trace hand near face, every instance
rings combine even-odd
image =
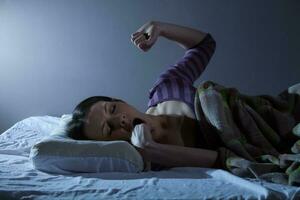
[[[131,139],[131,143],[135,146],[136,150],[140,153],[143,159],[144,163],[144,171],[148,171],[151,170],[151,163],[149,159],[145,150],[146,145],[153,142],[152,136],[150,132],[150,127],[147,125],[143,123],[143,124],[136,125],[132,133]]]
[[[148,144],[153,142],[152,136],[150,131],[150,127],[147,125],[143,123],[141,124],[136,125],[132,133],[131,138],[131,143],[135,146],[139,148],[140,148],[144,149]]]

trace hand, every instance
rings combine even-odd
[[[131,142],[134,146],[138,152],[139,152],[143,159],[144,165],[144,171],[148,171],[151,170],[151,162],[148,157],[147,150],[145,149],[147,146],[149,144],[153,142],[151,133],[150,132],[150,128],[148,125],[144,124],[138,124],[140,125],[136,125],[132,133],[131,140]]]
[[[152,136],[150,132],[150,127],[147,125],[143,123],[143,124],[136,125],[132,133],[131,138],[131,143],[135,146],[139,148],[143,149],[149,144],[154,142],[152,138]]]
[[[149,50],[154,44],[157,40],[161,33],[161,30],[158,22],[157,22],[152,21],[148,22],[139,28],[136,32],[131,35],[131,40],[137,47],[145,52]]]
[[[145,150],[138,147],[134,146],[137,151],[139,152],[142,157],[144,165],[144,167],[143,171],[150,171],[151,169],[151,162],[148,157],[148,155]]]

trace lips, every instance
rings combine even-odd
[[[139,118],[135,118],[131,121],[133,122],[131,124],[129,119],[127,123],[125,123],[125,125],[123,127],[124,130],[126,130],[126,132],[132,132],[136,125],[140,124],[145,123],[144,120],[143,120]]]

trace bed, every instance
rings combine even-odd
[[[139,173],[123,173],[119,172],[101,173],[76,173],[69,175],[53,174],[47,173],[34,169],[29,159],[30,150],[33,145],[49,134],[58,124],[60,117],[46,116],[33,116],[18,122],[10,128],[0,135],[0,199],[106,199],[300,199],[300,189],[296,187],[270,183],[261,180],[253,179],[243,179],[233,175],[225,171],[205,168],[192,168],[188,167],[180,168],[174,168],[163,171],[151,171]]]

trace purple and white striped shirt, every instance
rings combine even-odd
[[[216,43],[212,36],[208,33],[198,44],[191,48],[187,50],[182,58],[175,64],[168,67],[167,70],[162,73],[157,80],[154,85],[149,91],[149,97],[148,108],[155,106],[159,103],[170,100],[174,100],[181,101],[185,102],[192,110],[194,113],[194,98],[196,89],[193,84],[203,72],[210,60],[215,51]]]

